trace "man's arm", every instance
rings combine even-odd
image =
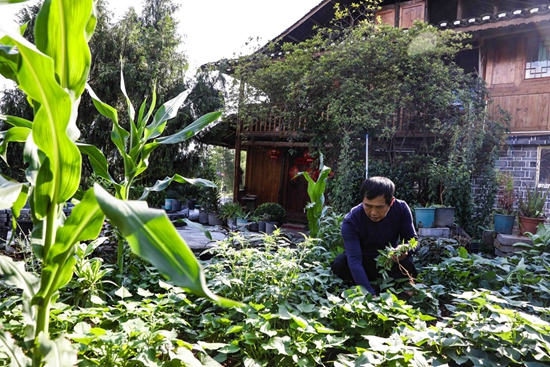
[[[344,221],[342,228],[342,234],[344,242],[344,246],[349,268],[352,276],[356,284],[365,287],[371,294],[376,295],[376,293],[371,285],[362,263],[363,259],[358,231],[351,223]]]

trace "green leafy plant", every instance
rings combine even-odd
[[[514,215],[514,204],[516,199],[516,195],[514,186],[513,175],[509,172],[504,173],[499,171],[497,175],[498,190],[497,195],[497,213],[507,215]]]
[[[315,181],[308,172],[299,172],[296,176],[302,176],[307,180],[308,184],[307,190],[310,201],[305,208],[307,215],[310,234],[311,237],[317,238],[321,223],[321,220],[326,213],[327,208],[325,205],[325,198],[324,194],[327,180],[331,171],[329,167],[325,166],[323,162],[323,156],[320,154],[319,161],[319,178]]]
[[[0,270],[6,282],[22,289],[25,331],[22,337],[31,357],[26,357],[19,346],[15,345],[4,331],[0,331],[3,350],[10,350],[13,364],[40,366],[45,362],[62,365],[72,362],[76,353],[64,336],[51,340],[49,331],[51,306],[59,298],[59,290],[71,280],[76,260],[74,256],[76,243],[96,239],[103,225],[105,214],[128,242],[135,253],[149,261],[177,284],[223,304],[236,304],[217,297],[206,287],[199,263],[163,212],[148,208],[145,202],[129,202],[115,198],[98,185],[82,193],[77,193],[81,176],[82,152],[88,154],[99,176],[112,182],[119,198],[127,199],[133,179],[147,167],[147,159],[155,146],[181,140],[215,118],[218,114],[207,116],[180,134],[146,142],[159,136],[165,125],[163,121],[173,112],[172,105],[166,105],[158,111],[152,124],[145,125],[144,104],[140,110],[137,124],[131,123],[131,133],[127,132],[118,125],[116,111],[96,99],[96,105],[115,122],[112,136],[125,161],[125,181],[118,185],[109,174],[106,161],[98,149],[89,145],[76,143],[79,133],[76,123],[78,104],[84,90],[91,62],[90,51],[87,43],[93,33],[96,21],[92,0],[46,0],[41,8],[36,21],[35,32],[36,45],[29,42],[4,18],[0,24],[0,30],[7,35],[0,40],[0,74],[16,82],[25,93],[34,110],[34,120],[30,121],[16,116],[2,116],[11,128],[4,133],[0,153],[4,157],[9,143],[25,142],[24,158],[28,165],[26,183],[19,183],[2,178],[0,194],[3,207],[11,208],[16,219],[28,198],[34,223],[32,241],[36,256],[42,260],[42,270],[39,278],[25,271],[23,264],[14,262],[5,256],[0,256]],[[70,216],[65,218],[62,208],[70,198],[76,203]],[[128,108],[132,118],[133,109]]]
[[[153,89],[151,104],[147,110],[147,100],[143,101],[136,116],[134,108],[127,95],[123,76],[121,72],[121,90],[126,100],[130,125],[130,131],[125,130],[119,123],[118,112],[112,107],[100,100],[88,85],[87,89],[98,111],[113,122],[113,131],[111,138],[123,158],[124,170],[124,181],[118,182],[110,175],[107,160],[101,151],[94,146],[85,144],[79,144],[79,148],[83,154],[88,155],[94,172],[113,186],[116,193],[116,198],[123,200],[128,200],[132,186],[138,176],[146,170],[149,164],[149,157],[154,150],[163,145],[179,143],[189,139],[206,126],[220,117],[221,112],[213,112],[203,116],[177,133],[167,136],[161,136],[165,129],[168,121],[176,116],[189,91],[185,91],[162,105],[153,115],[157,95]],[[161,191],[167,188],[172,182],[185,183],[201,186],[215,187],[216,185],[207,180],[199,179],[189,179],[176,174],[163,180],[158,180],[153,187],[145,189],[140,199],[145,200],[150,191]],[[117,263],[119,274],[123,273],[124,239],[119,235]]]
[[[538,187],[533,188],[527,188],[525,195],[522,194],[518,199],[518,215],[525,217],[532,218],[544,218],[545,214],[544,209],[549,192],[549,190]]]
[[[269,215],[269,221],[273,221],[281,225],[286,217],[286,212],[284,208],[280,204],[273,202],[261,203],[254,211],[253,215],[265,220],[266,216]]]
[[[233,219],[240,217],[242,218],[245,214],[243,207],[238,203],[228,202],[226,202],[220,206],[220,217],[222,220]]]

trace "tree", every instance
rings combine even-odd
[[[96,31],[90,42],[93,63],[90,71],[88,83],[101,99],[111,102],[113,106],[119,110],[125,110],[125,101],[119,87],[122,68],[129,99],[136,102],[150,97],[151,88],[156,85],[157,105],[164,103],[166,98],[176,95],[189,88],[193,88],[189,101],[176,118],[171,121],[166,130],[169,134],[179,131],[202,115],[221,108],[222,100],[216,85],[219,81],[211,77],[201,76],[191,84],[184,81],[187,64],[186,54],[179,49],[183,40],[177,32],[177,22],[172,16],[179,7],[170,0],[145,0],[141,14],[137,14],[133,8],[129,8],[120,21],[114,22],[107,0],[97,0],[96,5],[98,16]],[[112,167],[122,167],[116,161],[118,156],[110,138],[112,125],[109,120],[98,114],[89,95],[84,93],[80,104],[78,125],[81,131],[80,141],[97,146],[106,156]],[[189,174],[194,172],[178,172],[184,166],[193,171],[198,162],[204,147],[195,139],[170,147],[161,147],[151,159],[158,162],[142,179],[144,184],[152,184],[157,178],[176,173]],[[4,92],[0,101],[0,109],[4,114],[31,117],[33,112],[20,91],[13,89]],[[2,172],[10,171],[10,176],[23,180],[23,162],[13,160],[21,156],[10,151],[8,159],[12,168],[2,167]],[[20,22],[29,22],[26,37],[32,40],[34,25],[33,21],[40,7],[38,5],[23,10],[20,16]],[[88,176],[93,170],[87,164],[83,177]],[[128,127],[128,121],[122,119],[121,124]],[[113,171],[113,176],[120,176],[121,172]],[[195,149],[188,149],[190,145]]]

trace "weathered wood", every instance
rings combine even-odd
[[[425,21],[425,5],[424,1],[419,3],[403,4],[400,6],[399,25],[402,28],[408,28],[412,27],[415,20],[421,20]]]
[[[378,24],[387,24],[393,26],[397,25],[396,24],[396,12],[394,8],[390,9],[387,9],[379,11],[376,14],[376,20]]]

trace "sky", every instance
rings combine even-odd
[[[253,43],[263,45],[280,34],[299,20],[310,10],[321,2],[321,0],[219,0],[172,0],[181,7],[175,16],[179,23],[179,32],[184,42],[182,49],[187,55],[190,65],[190,71],[207,62],[213,62],[225,57],[229,58],[236,54],[248,54],[250,49],[245,46],[250,37],[255,38],[259,37],[261,41]],[[130,6],[134,6],[139,14],[142,1],[120,0],[108,0],[110,8],[114,11],[116,17],[120,17]],[[18,8],[18,4],[9,6],[14,11]]]

